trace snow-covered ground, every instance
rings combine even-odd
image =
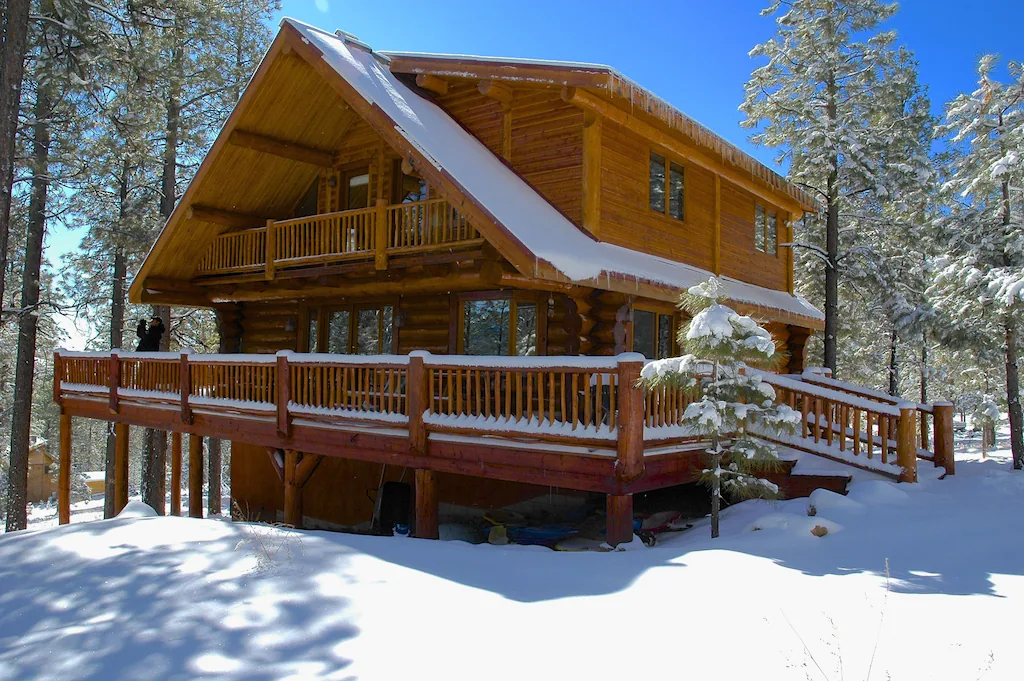
[[[941,480],[925,466],[920,485],[898,485],[878,480],[854,480],[847,498],[817,491],[814,498],[777,503],[745,502],[726,510],[720,540],[711,541],[705,523],[652,547],[616,553],[558,553],[537,547],[495,546],[287,530],[215,520],[143,517],[134,503],[122,518],[0,536],[0,679],[414,679],[957,679],[1021,679],[1024,649],[1019,643],[1019,621],[1024,615],[1024,535],[1020,530],[1024,473],[1011,473],[1005,450],[982,462],[972,441],[962,442],[956,477]],[[830,530],[820,539],[809,532],[817,524]]]

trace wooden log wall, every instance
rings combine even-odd
[[[510,136],[510,166],[573,222],[580,225],[582,206],[582,157],[583,113],[579,108],[561,101],[560,88],[514,87],[507,114],[511,117]],[[503,151],[503,103],[479,92],[478,81],[451,80],[447,94],[434,99],[493,152],[500,157]]]
[[[673,157],[668,158],[684,167],[684,222],[652,211],[649,206],[650,143],[619,125],[606,120],[602,129],[601,176],[601,237],[603,241],[683,262],[713,271],[714,209],[714,174]],[[664,151],[654,147],[654,152],[665,157]],[[748,236],[753,246],[753,231]]]
[[[297,301],[274,301],[242,303],[240,324],[242,333],[240,348],[242,353],[273,353],[285,349],[293,350],[297,348],[299,322],[299,305]]]
[[[769,254],[757,251],[754,245],[754,230],[755,198],[748,193],[722,180],[721,187],[721,254],[722,274],[771,289],[785,290],[787,286],[785,249],[777,248],[777,254]],[[779,231],[782,232],[782,217],[780,213]],[[779,243],[785,239],[779,238]]]

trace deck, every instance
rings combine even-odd
[[[334,456],[409,467],[416,471],[417,517],[426,520],[425,536],[436,535],[436,507],[419,509],[419,498],[431,499],[431,473],[444,472],[608,494],[610,524],[632,519],[631,494],[693,481],[702,465],[706,444],[680,424],[691,398],[686,392],[666,389],[646,391],[638,383],[644,357],[632,353],[611,357],[477,357],[428,354],[360,356],[284,352],[273,355],[200,355],[184,353],[56,353],[54,398],[61,408],[61,514],[67,511],[67,489],[70,472],[70,417],[87,417],[115,422],[118,442],[117,507],[127,502],[127,428],[134,425],[190,435],[190,456],[201,455],[198,437],[209,436],[265,447],[287,488],[297,495],[322,456]],[[885,396],[854,394],[856,389],[823,377],[764,375],[779,400],[803,413],[802,426],[794,435],[774,439],[783,445],[907,481],[914,481],[919,457],[951,469],[951,406],[906,404]],[[202,478],[189,481],[201,496]],[[929,450],[930,429],[937,445]]]

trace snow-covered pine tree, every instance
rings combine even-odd
[[[896,33],[878,28],[896,12],[897,6],[873,0],[837,0],[825,3],[815,0],[775,0],[761,14],[776,16],[777,35],[752,49],[751,57],[768,59],[766,64],[755,69],[745,86],[746,94],[741,110],[746,114],[745,127],[760,128],[751,138],[754,143],[783,149],[777,160],[789,163],[789,178],[820,199],[824,216],[796,225],[797,283],[805,294],[824,299],[825,322],[823,363],[836,375],[841,314],[841,280],[851,255],[863,250],[865,233],[853,216],[863,205],[887,199],[897,174],[913,178],[928,159],[906,155],[907,130],[920,129],[922,116],[928,116],[916,83],[916,65],[908,52],[896,46]],[[820,266],[824,267],[824,288],[820,289]]]
[[[697,434],[710,438],[711,444],[707,452],[711,457],[710,467],[704,470],[701,479],[710,488],[712,502],[711,531],[713,539],[719,535],[719,515],[722,492],[739,498],[772,497],[779,491],[774,484],[758,475],[779,461],[774,446],[754,435],[754,431],[768,433],[791,431],[800,420],[800,414],[785,405],[775,405],[775,392],[756,369],[773,367],[781,359],[770,334],[751,318],[737,313],[722,302],[727,298],[726,284],[713,276],[709,281],[693,287],[681,298],[679,307],[691,317],[688,327],[679,333],[679,345],[687,352],[685,356],[654,361],[643,367],[641,378],[648,388],[667,386],[694,390],[698,398],[684,411],[683,424]]]
[[[1006,394],[1014,469],[1024,469],[1024,414],[1021,407],[1018,357],[1021,315],[1024,304],[1024,151],[1024,67],[1019,63],[1009,63],[1010,82],[1003,83],[994,78],[995,57],[983,56],[979,63],[979,87],[971,93],[960,95],[947,105],[945,117],[936,134],[948,137],[951,159],[948,179],[943,188],[949,211],[938,223],[948,236],[948,252],[934,287],[945,306],[961,310],[970,309],[997,328],[1003,342]]]

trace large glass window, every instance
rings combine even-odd
[[[649,205],[652,210],[680,220],[684,220],[685,194],[684,167],[668,160],[664,157],[652,152],[650,156],[649,193]]]
[[[318,343],[318,311],[310,310],[309,335],[308,350],[342,354],[389,354],[392,350],[393,326],[394,317],[392,305],[380,305],[366,306],[360,306],[328,309],[322,312],[325,326],[325,337],[322,345]]]
[[[673,337],[674,329],[673,316],[645,310],[633,309],[633,351],[643,354],[647,359],[659,359],[672,356],[673,352]]]
[[[535,303],[527,303],[506,299],[480,300],[464,301],[462,312],[462,353],[469,355],[508,355],[513,354],[523,356],[537,354],[537,309]]]

